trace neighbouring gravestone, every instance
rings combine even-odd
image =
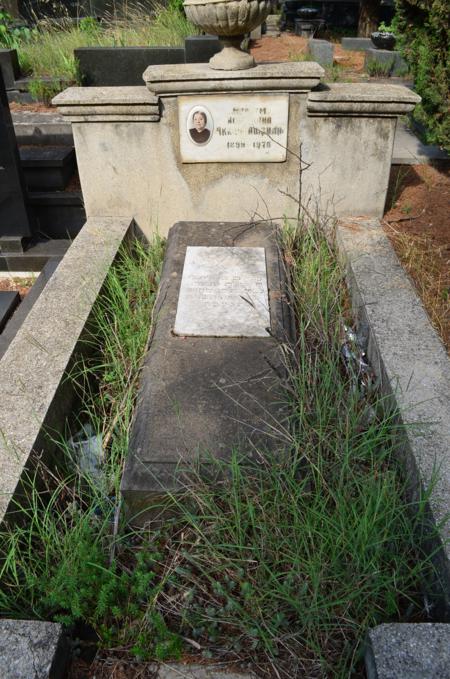
[[[288,411],[282,385],[286,370],[280,346],[293,336],[289,307],[285,298],[283,268],[279,253],[275,227],[271,224],[213,223],[177,223],[170,232],[155,316],[155,329],[143,369],[131,437],[130,451],[122,482],[122,492],[129,518],[141,513],[138,521],[144,520],[146,509],[157,496],[180,488],[188,478],[190,465],[199,460],[208,468],[212,456],[228,460],[234,447],[251,456],[255,450],[277,450],[287,445],[286,422]]]
[[[0,71],[0,251],[18,252],[22,251],[22,240],[32,234],[31,219],[25,201],[25,185],[21,169],[16,139],[2,74]]]
[[[0,251],[18,252],[22,251],[22,242],[24,238],[31,236],[32,232],[30,216],[25,201],[25,185],[21,170],[19,157],[15,135],[2,74],[0,73]]]
[[[199,63],[208,62],[211,57],[212,57],[221,50],[221,45],[217,36],[211,35],[200,35],[196,36],[190,36],[185,39],[185,63]]]
[[[130,86],[142,84],[142,73],[149,64],[180,64],[185,62],[185,51],[183,47],[81,47],[74,50],[74,57],[78,63],[80,76],[84,86]]]
[[[20,302],[20,296],[18,292],[12,291],[0,291],[0,333],[2,333],[6,325],[13,314],[16,308]]]
[[[20,149],[20,160],[27,187],[32,190],[63,190],[67,185],[74,173],[76,168],[76,164],[75,153],[73,147],[57,146],[29,146]]]
[[[333,63],[333,55],[334,49],[332,43],[326,40],[310,39],[308,42],[308,51],[314,60],[319,63],[323,66],[331,66]]]
[[[15,49],[0,49],[0,70],[2,73],[6,90],[10,90],[14,89],[16,79],[20,78],[20,70],[17,52]]]
[[[64,634],[62,625],[50,622],[21,620],[0,620],[0,679],[62,679],[66,674],[68,658],[68,644]]]

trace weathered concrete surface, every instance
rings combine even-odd
[[[400,454],[407,476],[411,502],[417,499],[423,486],[429,494],[430,514],[424,518],[424,547],[429,553],[434,552],[433,563],[437,573],[424,585],[429,590],[431,613],[435,619],[450,620],[450,524],[447,520],[450,508],[450,361],[442,343],[433,328],[411,282],[397,258],[378,220],[355,219],[339,223],[338,242],[342,255],[346,262],[354,312],[363,332],[367,334],[369,359],[381,381],[383,391],[394,398],[405,427]],[[440,527],[441,541],[428,539],[427,521]]]
[[[154,66],[146,71],[147,85],[159,94],[159,113],[151,94],[147,106],[154,107],[149,114],[137,113],[141,104],[127,102],[127,91],[134,90],[133,99],[143,97],[138,88],[115,88],[111,102],[109,88],[96,88],[95,101],[89,100],[91,88],[73,88],[54,99],[72,122],[79,172],[88,217],[131,214],[147,236],[156,230],[165,236],[171,225],[182,217],[192,221],[246,221],[257,218],[296,218],[297,212],[296,201],[300,195],[303,203],[318,204],[321,211],[342,216],[358,214],[381,217],[383,211],[388,182],[397,116],[411,111],[420,98],[405,87],[388,85],[336,84],[307,94],[308,89],[319,81],[323,69],[313,62],[304,62],[298,70],[295,64],[271,64],[225,74],[202,65]],[[230,93],[245,90],[255,93],[289,93],[289,123],[286,161],[277,163],[255,162],[242,163],[210,162],[206,170],[203,163],[184,163],[181,158],[177,93],[189,94],[202,93],[202,99],[215,92]],[[306,164],[300,181],[300,154]],[[119,113],[115,106],[125,107],[126,111]]]
[[[32,451],[50,450],[51,446],[45,432],[58,429],[69,410],[71,402],[71,392],[63,378],[70,365],[90,312],[120,245],[130,228],[130,218],[121,218],[88,220],[46,285],[45,291],[37,300],[0,361],[0,392],[1,396],[0,423],[0,521],[4,518],[8,508],[13,509],[11,500],[18,489],[23,474],[29,464]]]
[[[450,624],[420,623],[422,624],[383,624],[369,631],[367,637],[365,660],[367,679],[450,679]]]
[[[203,164],[183,163],[181,158],[178,122],[178,102],[176,97],[164,99],[160,123],[129,122],[97,122],[94,117],[91,122],[75,122],[73,128],[81,184],[88,217],[129,214],[134,216],[139,226],[147,236],[156,230],[162,235],[167,235],[169,228],[182,217],[187,220],[229,221],[273,218],[280,219],[285,215],[295,217],[298,208],[293,200],[280,191],[298,196],[298,160],[290,153],[284,163],[253,162],[240,164],[209,163],[207,173]],[[302,94],[290,95],[288,148],[299,148],[298,133]]]
[[[276,449],[285,446],[288,438],[282,424],[286,415],[286,400],[279,380],[285,375],[280,345],[291,333],[290,313],[284,300],[283,275],[273,226],[229,223],[181,223],[174,226],[170,232],[155,316],[156,326],[142,372],[130,443],[130,450],[122,482],[122,490],[128,515],[134,516],[158,496],[180,487],[185,481],[184,471],[200,456],[203,463],[213,457],[229,459],[233,447],[249,455],[258,447]],[[245,338],[215,337],[181,337],[173,334],[180,283],[187,245],[194,246],[213,246],[265,247],[272,336]]]
[[[62,679],[65,675],[68,657],[68,646],[63,631],[62,625],[49,622],[21,620],[0,620],[0,679]]]

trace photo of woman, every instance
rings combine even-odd
[[[213,124],[211,115],[203,108],[195,108],[188,116],[188,128],[190,137],[193,142],[198,145],[206,144],[210,139],[212,134]]]

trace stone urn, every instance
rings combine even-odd
[[[187,18],[193,23],[199,26],[206,32],[218,36],[222,46],[222,50],[211,58],[209,62],[211,68],[219,70],[243,70],[256,66],[253,57],[240,48],[245,35],[261,24],[272,11],[272,0],[184,0],[184,7]]]
[[[377,32],[371,32],[371,39],[376,48],[381,49],[392,51],[395,48],[396,38],[394,34],[390,32]]]

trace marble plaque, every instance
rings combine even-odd
[[[188,336],[247,337],[269,337],[270,318],[265,253],[264,247],[217,247],[187,246],[174,329],[174,334]]]
[[[180,147],[182,161],[186,163],[231,162],[282,162],[286,160],[289,102],[289,94],[274,94],[242,95],[234,93],[227,95],[178,96]]]

